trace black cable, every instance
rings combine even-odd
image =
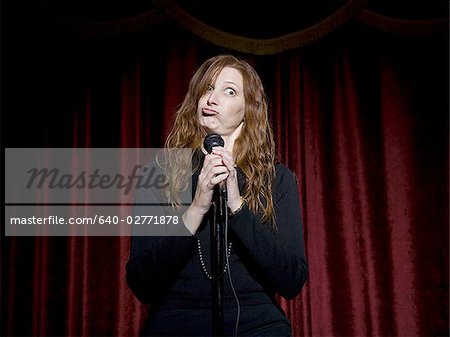
[[[228,277],[234,298],[235,298],[237,306],[236,322],[235,327],[235,337],[239,336],[238,335],[238,332],[240,316],[240,303],[237,295],[235,290],[231,275],[231,271],[228,254],[225,252],[226,261],[226,265],[228,272]],[[225,242],[224,246],[228,248],[228,212],[225,212]]]

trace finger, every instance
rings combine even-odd
[[[222,163],[227,167],[228,171],[233,172],[236,170],[236,165],[233,159],[234,158],[230,156],[232,155],[226,154],[224,152],[222,159]]]
[[[229,174],[227,167],[221,164],[220,166],[214,166],[210,168],[208,167],[203,170],[202,171],[199,176],[199,184],[200,184],[206,188],[206,190],[212,190],[217,183],[227,178]],[[220,177],[217,180],[216,177]]]
[[[211,163],[211,164],[204,167],[201,173],[203,178],[208,180],[219,174],[225,173],[229,173],[229,172],[228,168],[224,165],[223,164],[221,159],[219,163],[217,163],[219,165],[214,165],[215,163]]]
[[[212,177],[216,176],[217,175],[225,173],[229,173],[229,171],[226,166],[222,165],[220,166],[216,166],[212,168],[211,169],[207,174],[207,176]]]
[[[218,155],[210,154],[205,157],[204,165],[203,163],[203,169],[208,170],[209,170],[213,167],[223,165],[222,161],[222,157]]]
[[[213,155],[217,155],[223,158],[224,157],[232,158],[232,155],[228,150],[223,147],[213,147],[212,149],[212,153]]]
[[[229,173],[229,171],[227,167],[225,165],[221,164],[221,165],[205,168],[205,170],[203,173],[203,179],[207,180],[211,180],[214,177],[220,174]]]
[[[211,177],[206,177],[204,180],[203,186],[205,186],[207,191],[209,191],[213,189],[217,184],[227,179],[229,175],[229,173],[228,171],[218,174]]]
[[[230,152],[225,149],[222,147],[214,147],[213,150],[213,154],[218,155],[222,158],[222,161],[225,166],[227,166],[227,167],[230,172],[235,169],[235,165],[234,160]]]
[[[208,176],[211,177],[211,173],[210,173],[215,167],[219,167],[224,166],[220,157],[216,156],[213,157],[215,158],[209,158],[205,159],[205,161],[200,173],[199,177],[199,181]]]
[[[210,182],[213,187],[219,183],[227,179],[230,173],[226,172],[218,175],[217,175],[210,180]]]

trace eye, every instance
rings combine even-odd
[[[212,85],[208,85],[207,90],[207,92],[210,92],[214,90],[214,87]]]
[[[229,87],[225,89],[224,92],[229,96],[234,96],[236,95],[236,91],[233,88]]]

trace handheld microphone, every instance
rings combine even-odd
[[[211,270],[212,282],[211,293],[213,301],[212,310],[212,326],[213,336],[224,336],[224,330],[223,295],[223,272],[225,267],[226,249],[227,217],[227,196],[226,181],[222,181],[214,187],[213,192],[212,203],[213,213],[211,230],[210,234],[211,238],[210,252],[211,256]],[[224,146],[224,140],[219,134],[210,134],[205,137],[203,145],[206,151],[210,154],[215,146]]]
[[[210,134],[206,136],[204,140],[203,145],[206,151],[210,154],[215,146],[224,146],[224,141],[222,137],[220,135],[216,134]],[[227,199],[227,192],[226,181],[221,181],[218,185],[220,195],[224,198]]]

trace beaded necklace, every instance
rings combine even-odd
[[[208,271],[205,264],[203,257],[202,251],[201,244],[199,239],[197,239],[197,245],[200,263],[204,274],[209,280],[212,280],[212,277]],[[227,253],[227,254],[229,258],[231,254],[232,244],[233,243],[229,242]],[[227,267],[226,265],[223,271],[224,273],[227,271]]]

